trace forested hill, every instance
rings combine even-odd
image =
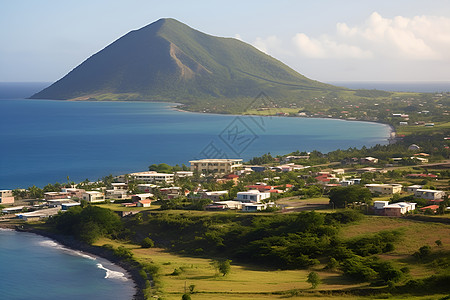
[[[262,91],[267,91],[273,100],[281,99],[286,100],[303,98],[315,95],[344,90],[343,89],[306,78],[276,59],[237,39],[217,37],[200,32],[174,19],[161,19],[140,29],[131,31],[86,60],[61,79],[31,97],[36,99],[116,100],[148,100],[169,101],[192,105],[197,101],[208,101],[209,106],[219,103],[224,106],[229,100],[230,105],[240,99],[252,99]]]

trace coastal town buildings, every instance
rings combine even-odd
[[[160,173],[153,171],[143,171],[145,172],[140,172],[132,173],[128,174],[131,176],[137,181],[145,183],[153,183],[157,184],[166,183],[173,183],[174,181],[174,174],[164,173]]]
[[[0,190],[0,203],[3,204],[13,204],[15,199],[12,193],[12,190]]]
[[[242,159],[201,159],[199,160],[195,160],[189,161],[191,171],[196,172],[194,171],[204,174],[228,174],[232,173],[243,166]]]
[[[417,198],[420,198],[430,200],[439,200],[444,198],[445,194],[445,192],[440,190],[420,189],[418,189],[414,192],[414,196]]]
[[[242,192],[238,192],[235,200],[242,202],[254,202],[259,203],[266,199],[270,198],[271,193],[267,192],[261,192],[258,190],[248,190],[250,191]]]
[[[105,197],[103,193],[98,191],[87,191],[83,193],[82,198],[84,200],[88,202],[101,202],[105,201]]]
[[[401,193],[402,189],[402,185],[400,184],[366,184],[365,187],[369,189],[373,194],[390,195],[398,193]]]

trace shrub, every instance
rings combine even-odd
[[[127,259],[131,259],[133,256],[133,254],[131,250],[123,246],[119,246],[118,248],[114,250],[114,254],[119,257]]]
[[[150,248],[154,247],[154,241],[148,237],[146,237],[146,239],[145,237],[141,243],[141,247],[144,248]]]
[[[315,289],[321,282],[321,280],[319,276],[316,272],[311,272],[308,274],[307,281],[307,282],[311,284],[312,288]]]

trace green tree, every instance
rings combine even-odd
[[[226,276],[231,270],[231,263],[232,261],[228,259],[224,260],[213,260],[211,264],[216,270],[224,276]]]
[[[142,248],[150,248],[154,247],[154,241],[148,237],[146,237],[146,239],[145,237],[141,243]]]
[[[191,300],[191,297],[189,293],[184,293],[186,294],[183,294],[181,299],[184,300]]]
[[[329,196],[330,200],[330,204],[332,204],[336,207],[346,207],[346,204],[357,202],[364,203],[368,205],[372,203],[372,197],[371,193],[367,188],[357,185],[345,187],[336,187],[330,190]]]
[[[321,280],[319,276],[316,272],[311,272],[308,274],[307,281],[309,283],[310,283],[312,288],[315,289],[321,282]]]

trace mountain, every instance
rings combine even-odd
[[[322,93],[343,90],[337,87],[309,79],[272,57],[237,39],[217,37],[200,32],[174,19],[161,19],[140,29],[129,32],[102,50],[91,56],[61,79],[30,97],[35,99],[122,100],[145,100],[174,101],[190,105],[200,101],[251,99],[264,90],[274,99],[296,99]]]

